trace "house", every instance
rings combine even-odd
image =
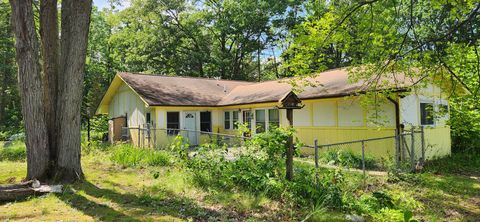
[[[407,128],[413,126],[425,126],[425,141],[432,151],[428,151],[428,157],[449,155],[451,150],[450,129],[446,123],[448,112],[437,118],[432,118],[434,110],[443,109],[448,111],[448,100],[441,88],[430,83],[418,90],[412,88],[416,81],[397,74],[388,79],[393,84],[383,89],[392,91],[390,98],[378,100],[374,108],[362,106],[360,95],[368,91],[365,82],[349,83],[347,69],[334,69],[302,80],[290,79],[259,82],[251,82],[188,77],[178,77],[127,73],[123,72],[116,75],[98,107],[97,114],[107,114],[113,119],[121,118],[119,124],[131,127],[142,126],[147,123],[155,124],[157,128],[193,130],[187,136],[190,143],[195,145],[203,142],[202,136],[194,131],[204,131],[231,134],[235,133],[237,122],[246,123],[253,133],[266,131],[275,126],[285,126],[289,123],[286,118],[286,111],[277,108],[279,100],[293,90],[291,82],[307,81],[315,84],[299,84],[300,91],[295,93],[305,107],[294,111],[293,124],[297,131],[298,138],[305,144],[312,145],[315,139],[324,144],[395,135],[395,130],[403,124]],[[393,153],[395,148],[394,141],[388,140],[370,148],[380,157]],[[155,136],[166,146],[179,132],[174,130],[166,130]],[[138,136],[131,132],[130,136],[135,144]]]

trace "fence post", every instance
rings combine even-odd
[[[138,135],[137,139],[138,147],[140,147],[140,130],[141,126],[139,124],[138,126]]]
[[[401,129],[400,134],[400,138],[399,143],[400,141],[401,155],[401,159],[402,161],[406,161],[406,148],[407,150],[405,136],[403,129],[402,131]]]
[[[365,141],[362,141],[361,146],[362,144],[362,168],[364,177],[364,179],[366,175],[365,164]]]
[[[400,137],[399,133],[400,133],[398,129],[395,129],[395,159],[396,167],[398,168],[400,165]]]
[[[151,131],[150,123],[146,123],[147,137],[147,144],[148,148],[151,148],[151,133],[150,129]]]
[[[411,153],[410,151],[411,167],[413,173],[415,170],[415,133],[414,128],[412,125],[411,132]]]
[[[319,157],[318,150],[318,141],[316,138],[314,141],[315,157],[315,167],[318,168],[318,161]]]
[[[421,149],[422,155],[422,161],[425,161],[425,143],[424,130],[424,126],[421,126],[421,147],[422,151]]]

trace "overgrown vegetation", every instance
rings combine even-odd
[[[124,145],[119,145],[115,147],[111,150],[111,156],[110,158],[112,162],[119,165],[123,167],[134,167],[157,166],[167,166],[171,164],[172,160],[171,156],[168,152],[164,151],[160,151],[148,149],[137,148],[131,145],[127,144],[122,144]]]
[[[362,156],[355,153],[349,150],[337,149],[330,149],[325,152],[321,153],[320,160],[324,163],[333,165],[337,165],[347,167],[362,169]],[[365,169],[377,169],[382,168],[382,164],[377,160],[370,156],[365,156]]]
[[[480,211],[474,207],[480,199],[480,180],[462,176],[456,176],[455,163],[461,170],[460,174],[478,176],[479,169],[478,156],[455,156],[428,163],[425,169],[428,173],[416,174],[403,174],[392,179],[388,177],[367,177],[365,185],[361,173],[321,168],[316,171],[311,163],[295,162],[295,176],[292,182],[285,180],[284,144],[291,131],[278,129],[271,132],[257,135],[250,141],[246,141],[241,148],[227,148],[209,144],[192,151],[183,138],[178,137],[171,151],[143,149],[124,144],[111,147],[91,145],[89,152],[84,155],[83,162],[86,172],[87,182],[75,184],[60,195],[32,199],[0,208],[0,219],[14,219],[24,215],[25,207],[44,213],[30,217],[45,220],[53,220],[66,217],[78,220],[170,220],[174,218],[188,220],[232,219],[277,221],[282,220],[298,220],[321,221],[342,220],[362,217],[368,221],[415,221],[411,218],[434,221],[439,219],[456,220],[471,220],[480,216]],[[18,182],[25,174],[25,162],[4,162],[0,163],[0,183]],[[43,210],[38,207],[46,204],[58,210]],[[23,161],[19,158],[11,161]]]
[[[26,159],[26,149],[24,143],[21,141],[17,141],[10,144],[0,144],[0,161],[25,161]]]
[[[361,192],[360,175],[354,176],[336,169],[315,169],[312,164],[296,163],[295,168],[294,181],[285,180],[285,144],[292,131],[279,128],[265,133],[255,135],[240,148],[227,150],[223,147],[219,147],[211,144],[201,146],[195,156],[189,158],[184,155],[185,146],[174,150],[179,151],[185,165],[191,173],[194,184],[205,189],[212,189],[224,192],[234,192],[241,190],[257,195],[264,195],[268,197],[285,203],[291,207],[306,206],[312,206],[312,210],[306,217],[315,220],[323,209],[346,212],[352,216],[360,215],[375,221],[410,221],[413,216],[412,212],[419,206],[418,202],[412,198],[406,200],[404,192],[384,192],[375,188],[373,194]],[[362,160],[352,153],[335,151],[326,153],[325,158],[336,161],[340,164],[357,167]],[[375,166],[374,161],[369,159],[368,163],[370,167]],[[180,137],[175,145],[182,145]]]
[[[438,174],[446,174],[469,175],[480,176],[480,152],[462,152],[460,153],[453,153],[451,156],[438,159],[432,161],[428,161],[424,169],[427,172]]]

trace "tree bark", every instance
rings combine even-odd
[[[50,155],[49,157],[50,161],[50,170],[55,170],[57,157],[57,147],[56,112],[57,110],[56,105],[58,90],[58,78],[59,56],[59,36],[58,23],[57,0],[40,0],[40,31],[42,47],[43,63],[43,69],[44,99],[45,115],[47,127]]]
[[[92,0],[64,0],[62,2],[61,25],[61,42],[60,73],[58,81],[59,92],[57,103],[58,139],[57,143],[58,149],[58,157],[56,179],[68,182],[83,178],[83,173],[81,167],[81,135],[80,114],[81,110],[85,60],[86,55]]]
[[[39,52],[32,5],[32,0],[9,0],[12,7],[12,24],[16,39],[16,58],[18,66],[18,78],[21,97],[22,113],[24,120],[26,136],[27,158],[27,179],[37,179],[41,180],[47,177],[46,172],[48,168],[49,153],[46,122],[44,117],[43,94],[42,83],[38,56]]]

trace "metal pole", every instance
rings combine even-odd
[[[318,141],[316,138],[314,141],[315,157],[315,167],[318,168],[319,166],[318,161],[319,157],[318,152]]]
[[[146,124],[147,132],[147,144],[148,148],[151,148],[151,133],[150,124],[148,123]]]
[[[422,161],[425,161],[425,143],[424,130],[424,126],[421,126],[421,140],[422,156]]]
[[[137,139],[138,147],[140,147],[140,127],[142,126],[138,125],[138,135]]]
[[[414,136],[415,130],[414,132],[414,128],[412,125],[411,132],[411,153],[410,151],[411,167],[413,173],[415,170],[415,141],[414,137],[416,136]]]
[[[401,155],[401,159],[402,161],[406,161],[406,151],[407,147],[406,146],[405,135],[403,130],[401,130],[400,133],[400,143],[401,153],[402,151]]]
[[[395,159],[396,167],[398,168],[400,165],[400,143],[399,138],[400,140],[399,134],[399,130],[397,129],[395,129]]]
[[[364,177],[364,181],[366,176],[365,163],[365,143],[363,140],[361,144],[362,146],[362,168]]]

